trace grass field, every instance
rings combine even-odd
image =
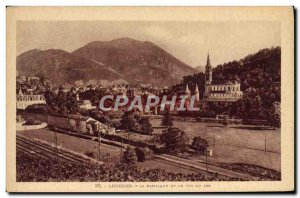
[[[208,140],[210,146],[213,150],[213,156],[208,159],[208,161],[226,163],[248,163],[262,166],[280,171],[281,164],[280,151],[280,138],[281,134],[279,130],[271,130],[266,128],[265,130],[256,130],[255,127],[245,127],[241,125],[231,125],[224,127],[222,124],[214,123],[186,122],[182,121],[174,121],[174,126],[179,128],[187,133],[187,134],[191,141],[196,136],[200,136]],[[157,119],[151,120],[151,124],[155,127],[160,126],[160,120]],[[154,133],[161,133],[161,129],[155,129]],[[198,160],[204,160],[203,156],[198,158]],[[266,142],[266,154],[265,152],[265,140]]]
[[[210,146],[213,150],[213,156],[208,157],[208,163],[241,163],[258,165],[279,171],[281,170],[280,139],[281,134],[279,130],[256,130],[255,128],[243,127],[238,125],[234,126],[231,125],[226,127],[222,126],[221,124],[192,122],[174,121],[175,126],[185,131],[191,140],[196,136],[200,136],[208,140]],[[63,134],[58,133],[58,145],[66,149],[84,154],[88,152],[97,156],[98,150],[98,143]],[[23,131],[16,132],[30,137],[40,139],[48,142],[53,143],[55,134],[47,129],[37,129],[39,130]],[[117,147],[101,144],[101,153],[102,157],[111,162],[116,162],[120,160],[121,149]],[[205,156],[195,156],[193,160],[205,161]],[[160,120],[151,120],[151,122],[154,127],[160,125]],[[166,164],[151,162],[157,166],[163,168],[167,168]],[[154,129],[154,133],[161,133],[162,129]],[[265,150],[265,139],[266,141],[266,153]]]

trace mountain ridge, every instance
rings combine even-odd
[[[109,41],[92,41],[72,52],[68,52],[60,49],[51,49],[45,50],[35,49],[29,50],[17,56],[17,69],[20,75],[44,74],[50,77],[50,79],[57,83],[67,82],[72,83],[77,80],[110,80],[112,81],[120,79],[129,83],[139,82],[167,86],[180,82],[181,78],[186,75],[197,73],[197,70],[186,64],[158,46],[151,42],[147,41],[141,41],[129,38],[120,38]]]

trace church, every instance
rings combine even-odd
[[[205,86],[204,101],[209,102],[235,102],[243,97],[243,93],[240,89],[240,83],[236,81],[229,81],[225,83],[221,83],[215,82],[213,81],[212,72],[212,67],[210,63],[210,59],[208,54],[206,67],[205,70]]]

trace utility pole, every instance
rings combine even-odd
[[[206,139],[207,138],[206,127],[206,122],[204,122],[205,126],[204,124],[205,134]]]
[[[128,132],[128,141],[130,147],[130,132]]]
[[[205,150],[205,159],[206,167],[206,171],[208,171],[208,167],[207,162],[208,162],[207,155],[207,147]],[[204,122],[205,136],[206,140],[207,139],[206,128],[206,122]]]
[[[121,141],[121,146],[120,159],[121,164],[122,163],[123,149],[123,138]]]
[[[265,155],[267,151],[267,141],[265,136]]]
[[[98,132],[98,160],[100,163],[101,155],[101,135],[99,130]]]
[[[56,154],[56,159],[58,162],[58,154],[57,141],[57,132],[58,131],[54,130],[54,143]]]
[[[103,133],[105,134],[102,136],[101,135],[101,130],[98,130],[98,160],[100,163],[101,155],[101,144],[102,138],[104,138],[105,137],[107,133]],[[108,129],[109,131],[109,128]]]
[[[206,171],[208,171],[208,162],[207,153],[207,149],[205,150],[206,162]]]

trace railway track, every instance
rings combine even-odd
[[[156,158],[152,160],[154,161],[165,164],[171,167],[171,166],[176,168],[178,169],[185,170],[195,173],[197,173],[201,172],[203,174],[211,175],[211,173],[207,173],[209,172],[199,170],[199,169],[184,165],[183,165],[179,163],[175,163],[167,160],[159,159],[161,158]]]
[[[44,144],[19,136],[17,136],[17,141],[16,143],[19,150],[27,153],[34,156],[41,157],[49,159],[54,159],[61,160],[69,162],[78,163],[82,164],[85,163],[87,164],[91,162],[87,159],[81,158],[80,157],[73,154],[67,153],[63,151],[56,148],[54,148],[49,145]]]
[[[191,168],[194,170],[203,171],[207,171],[211,173],[217,173],[224,176],[230,177],[234,177],[244,179],[249,179],[254,180],[254,181],[259,179],[259,177],[251,175],[248,173],[244,173],[227,169],[224,168],[216,165],[210,164],[205,165],[207,164],[197,162],[187,159],[180,158],[178,157],[165,154],[161,155],[156,157],[158,157],[161,159],[169,161],[174,164],[181,164],[182,166],[186,166]]]
[[[201,172],[208,175],[213,173],[217,173],[223,176],[228,177],[235,177],[244,179],[247,178],[253,180],[257,180],[262,177],[267,180],[270,178],[265,178],[261,176],[255,176],[248,173],[238,171],[225,168],[215,164],[209,163],[206,167],[205,163],[181,158],[174,156],[164,154],[162,155],[158,155],[155,161],[166,164],[173,167],[186,170],[197,173],[197,172]],[[84,159],[72,154],[67,153],[45,144],[34,141],[28,139],[18,135],[17,138],[17,149],[21,150],[35,156],[47,158],[52,159],[58,158],[65,161],[71,161],[77,163],[91,163]],[[92,140],[81,139],[84,141],[91,142],[95,142]]]

